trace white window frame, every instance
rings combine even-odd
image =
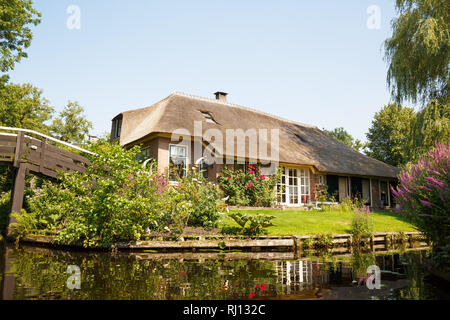
[[[169,170],[168,174],[169,182],[176,182],[176,180],[171,180],[170,177],[171,151],[171,149],[172,147],[183,148],[185,149],[185,158],[184,167],[183,176],[186,176],[187,172],[187,168],[189,156],[188,155],[189,149],[186,145],[174,144],[169,144],[168,157],[168,162]]]
[[[285,202],[278,202],[282,205],[291,206],[301,206],[306,204],[306,202],[303,202],[303,197],[308,195],[308,201],[312,200],[311,199],[311,190],[310,192],[311,184],[310,178],[311,180],[310,172],[308,168],[303,168],[283,167],[285,179],[285,183],[283,185],[281,178],[277,186],[283,187],[284,185]],[[297,203],[291,203],[290,189],[293,185],[297,190]],[[297,179],[296,184],[290,185],[290,179],[292,179],[289,173],[289,170],[295,170],[295,175],[294,179]],[[282,201],[282,194],[280,194],[280,198]]]

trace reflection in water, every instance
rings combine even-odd
[[[176,254],[138,253],[120,253],[115,255],[104,253],[71,252],[32,247],[22,247],[18,249],[7,246],[0,246],[0,278],[2,291],[0,299],[218,299],[424,299],[449,298],[448,294],[429,283],[421,266],[421,259],[429,253],[425,251],[412,251],[401,254],[357,254],[343,257],[331,256],[312,256],[295,259],[294,253],[180,253]],[[378,265],[382,271],[381,276],[381,290],[368,290],[364,284],[367,267],[372,264]],[[71,275],[66,272],[69,265],[79,266],[81,273],[81,290],[70,290],[67,286],[67,280]]]

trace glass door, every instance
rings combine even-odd
[[[288,172],[289,177],[288,178],[289,183],[288,187],[289,203],[290,205],[294,205],[299,203],[298,190],[298,180],[297,169],[289,169]]]
[[[302,204],[309,203],[310,199],[310,182],[309,169],[304,169],[286,168],[282,167],[282,175],[279,182],[277,186],[278,202],[284,205],[291,205],[293,206]]]

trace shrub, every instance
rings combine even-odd
[[[432,240],[437,264],[449,264],[450,258],[450,173],[450,142],[445,143],[436,143],[435,148],[429,152],[416,163],[407,165],[405,169],[400,173],[399,180],[399,184],[396,189],[391,189],[394,195],[402,213],[406,214],[410,221],[418,227],[428,238]]]
[[[101,140],[90,147],[97,156],[89,156],[91,163],[84,173],[76,172],[59,172],[57,182],[47,180],[38,188],[27,188],[26,205],[27,212],[22,214],[18,222],[14,227],[17,235],[22,236],[35,230],[51,232],[57,234],[56,241],[63,243],[82,242],[84,246],[102,245],[107,246],[115,242],[139,240],[154,231],[167,232],[176,236],[182,233],[187,225],[207,227],[216,227],[219,217],[217,205],[220,203],[218,190],[210,183],[205,181],[198,171],[189,171],[186,177],[180,178],[175,186],[167,185],[166,177],[158,174],[157,170],[144,168],[136,158],[140,150],[136,147],[126,150],[118,145]]]
[[[92,165],[87,167],[85,173],[75,172],[59,173],[60,182],[56,183],[49,181],[44,182],[42,188],[36,191],[28,198],[29,210],[36,215],[36,228],[42,229],[58,230],[57,242],[68,243],[75,241],[82,241],[86,247],[97,243],[104,245],[117,241],[139,240],[147,231],[165,227],[164,223],[173,223],[178,209],[183,206],[183,202],[177,202],[177,206],[168,205],[164,202],[166,194],[166,184],[163,178],[144,169],[139,162],[132,160],[139,151],[138,147],[126,150],[116,144],[112,145],[101,140],[90,148],[98,155],[89,157]]]
[[[184,177],[178,179],[178,183],[175,187],[176,192],[180,194],[184,200],[190,203],[190,207],[189,216],[187,222],[188,226],[211,227],[216,227],[220,217],[218,208],[221,202],[218,190],[212,183],[205,180],[200,171],[195,168],[192,170],[188,170],[187,175]]]
[[[327,185],[318,183],[315,186],[316,197],[319,202],[326,202],[330,200],[328,193],[328,189]]]
[[[332,239],[333,241],[333,236],[330,234],[319,234],[315,242],[315,247],[320,248],[328,248],[332,247],[333,244]]]
[[[312,249],[314,245],[313,242],[313,238],[309,237],[309,238],[304,239],[302,244],[304,249]]]
[[[271,221],[275,216],[259,214],[248,214],[237,212],[233,212],[228,214],[242,229],[242,233],[248,235],[259,235],[265,232],[265,228],[273,225]]]
[[[37,230],[37,225],[38,221],[36,217],[36,214],[32,212],[28,212],[24,209],[22,209],[20,214],[16,212],[12,212],[12,216],[17,219],[15,223],[11,223],[11,228],[13,229],[13,233],[16,238],[19,239],[36,230]]]
[[[351,231],[354,244],[359,245],[363,241],[367,240],[371,236],[373,232],[373,216],[371,217],[370,211],[369,207],[363,206],[361,209],[357,208],[355,210],[355,214],[352,221],[351,226]]]
[[[226,197],[229,197],[227,202],[231,205],[271,207],[276,201],[276,192],[275,187],[280,178],[280,171],[273,175],[269,176],[262,174],[258,165],[250,164],[247,171],[238,170],[234,171],[229,169],[225,166],[218,179],[220,187]]]
[[[2,192],[4,193],[0,193],[0,234],[6,233],[6,229],[10,210],[10,192]]]

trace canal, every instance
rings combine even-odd
[[[0,243],[0,299],[148,299],[153,300],[168,299],[212,299],[223,300],[246,299],[422,299],[450,299],[449,289],[431,277],[421,266],[430,253],[428,249],[377,253],[360,253],[338,256],[323,252],[308,252],[299,256],[289,252],[278,253],[250,252],[207,252],[185,253],[121,252],[114,254],[107,252],[73,252],[28,246],[17,248],[13,245]],[[379,266],[381,282],[380,289],[370,289],[366,287],[367,268],[372,265]]]

